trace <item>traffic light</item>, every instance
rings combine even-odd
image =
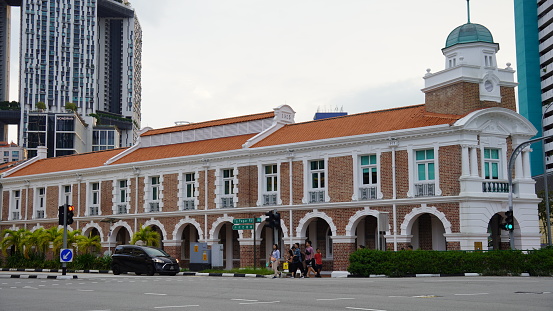
[[[281,228],[281,220],[280,213],[276,212],[274,214],[274,219],[275,227],[279,229]]]
[[[268,217],[265,220],[265,227],[274,228],[276,224],[275,223],[275,215],[272,210],[264,214]]]
[[[74,222],[73,218],[74,214],[74,206],[72,205],[67,205],[66,203],[67,209],[67,225],[69,225],[73,223]]]
[[[505,214],[506,218],[505,219],[505,230],[513,231],[514,229],[514,223],[513,212],[511,211],[506,211]]]
[[[65,205],[61,205],[63,206],[59,206],[58,211],[59,221],[59,225],[64,225],[64,217],[65,209]]]

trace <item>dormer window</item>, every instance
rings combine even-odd
[[[449,66],[447,67],[451,68],[456,66],[456,58],[450,58],[448,64],[449,62]]]
[[[485,67],[494,67],[494,63],[493,56],[491,55],[485,55],[484,57],[485,63]]]

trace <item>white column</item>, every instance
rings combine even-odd
[[[531,178],[530,159],[530,152],[533,150],[530,148],[525,148],[522,153],[523,157],[522,158],[523,172],[523,176],[526,180],[527,179]]]
[[[522,152],[519,157],[518,156],[515,160],[515,174],[514,178],[516,179],[520,179],[524,178],[525,173],[524,172],[523,163],[523,159],[525,152]],[[507,178],[507,176],[504,177]]]
[[[464,145],[462,147],[462,176],[469,176],[470,174],[470,165],[469,154],[469,150],[468,146]]]
[[[470,148],[470,175],[473,176],[478,176],[478,160],[477,153],[478,147],[474,146]]]

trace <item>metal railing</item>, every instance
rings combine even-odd
[[[366,200],[377,199],[377,187],[375,186],[371,186],[367,187],[363,187],[359,188],[359,200]]]
[[[191,210],[195,209],[195,200],[193,199],[183,200],[183,210]]]
[[[234,202],[233,197],[222,197],[221,200],[221,208],[233,208],[234,206]]]
[[[415,197],[420,197],[435,196],[435,183],[421,183],[413,185],[415,186]]]
[[[325,191],[323,190],[319,190],[321,191],[309,191],[309,203],[321,203],[325,201]]]
[[[97,206],[90,206],[89,209],[89,214],[90,216],[94,216],[99,215],[99,207]]]
[[[159,202],[151,202],[150,201],[149,206],[148,212],[159,212],[160,210]]]
[[[127,204],[118,204],[117,207],[117,214],[127,214]]]
[[[39,219],[44,219],[45,217],[45,211],[43,210],[37,210],[36,213],[36,218]]]
[[[19,220],[20,218],[20,212],[12,212],[12,220]]]
[[[274,194],[264,194],[263,197],[263,205],[266,206],[273,205],[277,205],[277,195],[276,193]]]
[[[509,183],[507,182],[484,181],[482,184],[482,190],[483,192],[502,193],[508,193],[509,191]]]

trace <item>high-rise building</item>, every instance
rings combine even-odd
[[[20,65],[19,98],[21,106],[21,125],[19,131],[20,144],[27,148],[29,157],[37,155],[37,146],[48,146],[48,157],[99,150],[111,145],[99,140],[106,131],[113,132],[107,136],[120,139],[113,142],[112,147],[131,146],[138,136],[141,117],[141,28],[134,10],[126,0],[62,0],[56,1],[14,0],[12,5],[21,5]],[[68,126],[70,118],[74,123]]]
[[[515,20],[517,55],[519,112],[530,121],[539,131],[537,136],[547,135],[553,135],[553,87],[553,0],[515,0]],[[544,167],[543,162],[545,157],[547,169],[553,168],[553,140],[549,139],[545,141],[545,155],[541,144],[532,144],[534,150],[531,154],[532,160],[532,176],[541,175]]]
[[[4,0],[0,0],[0,101],[7,101],[9,98],[9,69],[10,47],[10,8]]]

